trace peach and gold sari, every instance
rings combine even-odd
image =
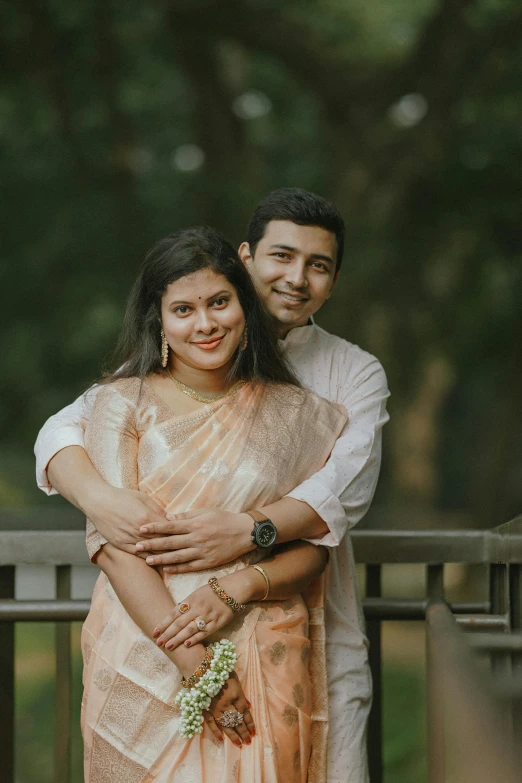
[[[251,745],[239,749],[227,740],[219,744],[205,725],[203,733],[185,741],[178,733],[179,712],[173,700],[180,687],[181,675],[164,653],[134,624],[119,601],[105,575],[101,574],[95,587],[91,609],[83,628],[84,686],[82,725],[85,749],[85,782],[90,783],[210,783],[236,781],[247,783],[316,783],[324,782],[328,722],[322,598],[324,577],[307,591],[306,599],[298,594],[288,601],[255,603],[215,635],[235,642],[238,654],[236,672],[250,702],[258,733]],[[345,410],[305,391],[287,386],[246,384],[236,393],[183,416],[176,416],[146,382],[133,378],[110,383],[98,393],[86,435],[86,447],[94,464],[110,484],[143,490],[165,509],[174,512],[215,506],[236,512],[267,505],[285,495],[324,464],[346,420]],[[247,566],[255,557],[255,553],[214,570],[190,574],[162,575],[174,602],[180,602],[213,575],[218,577]],[[92,559],[104,541],[88,521],[87,544]]]

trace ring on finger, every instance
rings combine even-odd
[[[190,609],[190,605],[188,602],[184,601],[179,604],[178,607],[180,613],[183,614],[189,611]]]
[[[199,617],[198,617],[194,620],[196,627],[197,627],[199,631],[204,631],[206,627],[206,622],[203,618]]]
[[[220,718],[217,721],[218,724],[225,728],[234,728],[238,726],[243,723],[244,715],[237,710],[232,709],[224,712]]]

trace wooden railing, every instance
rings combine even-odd
[[[498,685],[509,705],[509,734],[516,737],[522,726],[515,696],[522,688],[510,675],[522,671],[522,516],[491,531],[355,531],[351,534],[357,562],[365,565],[366,584],[363,602],[370,642],[370,662],[374,684],[374,699],[368,734],[371,783],[382,783],[382,706],[381,625],[383,621],[428,619],[429,650],[428,707],[429,783],[445,783],[445,768],[440,760],[444,735],[439,695],[443,689],[439,682],[452,682],[462,669],[461,640],[447,647],[454,652],[440,653],[451,633],[443,629],[446,613],[453,614],[459,627],[482,633],[471,637],[474,646],[491,655],[493,672],[501,678]],[[6,754],[2,762],[2,781],[14,783],[14,627],[16,622],[44,620],[56,623],[56,682],[55,783],[70,783],[71,665],[69,622],[85,619],[90,602],[71,600],[71,567],[87,564],[83,531],[69,530],[34,532],[16,530],[0,532],[0,729]],[[444,566],[449,563],[487,565],[488,597],[444,607]],[[20,601],[14,599],[15,567],[22,564],[42,564],[54,566],[56,576],[56,600]],[[426,594],[420,598],[391,598],[382,596],[382,571],[386,564],[424,564],[426,571]],[[510,748],[506,763],[510,771],[515,761]],[[483,780],[488,783],[490,778],[461,777],[459,781]],[[487,693],[475,678],[475,691]],[[485,737],[480,742],[495,744],[496,740]]]

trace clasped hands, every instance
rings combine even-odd
[[[203,509],[176,514],[168,514],[143,492],[104,485],[103,489],[91,495],[84,503],[84,511],[101,535],[117,548],[140,556],[153,566],[163,566],[168,573],[184,573],[213,568],[232,561],[254,548],[250,539],[252,519],[246,513],[234,513],[218,509]]]
[[[213,568],[234,560],[253,548],[250,539],[252,522],[248,514],[231,512],[215,509],[202,509],[176,514],[166,514],[166,519],[141,526],[139,532],[146,537],[138,542],[135,547],[137,554],[154,553],[146,556],[146,562],[152,566],[162,566],[166,573],[183,573]]]

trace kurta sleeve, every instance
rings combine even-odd
[[[49,418],[39,432],[34,449],[36,460],[36,479],[38,487],[48,495],[58,494],[49,481],[47,473],[47,468],[52,458],[65,447],[76,446],[84,447],[84,436],[87,423],[98,392],[101,387],[94,386],[73,402],[54,415]]]
[[[359,370],[356,377],[351,376],[341,383],[337,400],[343,404],[348,413],[348,422],[336,442],[329,459],[323,468],[293,490],[288,496],[305,502],[313,508],[328,526],[329,532],[322,538],[310,542],[327,546],[337,546],[346,534],[364,515],[370,506],[378,480],[381,458],[382,428],[389,418],[386,409],[386,402],[389,394],[385,372],[377,359],[368,356],[368,361]]]
[[[85,430],[85,448],[93,464],[105,481],[115,487],[133,489],[138,489],[138,449],[139,441],[135,418],[138,379],[125,379],[101,387],[97,394],[95,402]],[[90,520],[87,520],[87,532],[86,539],[89,556],[94,563],[99,550],[107,541],[98,532]]]

